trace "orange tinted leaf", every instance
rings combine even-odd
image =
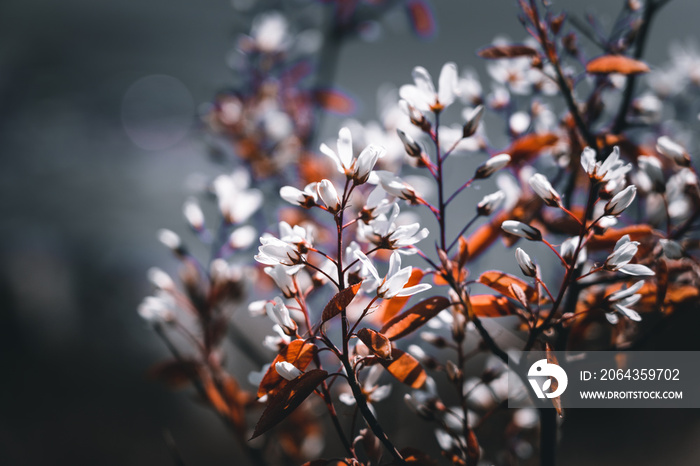
[[[150,369],[149,375],[175,388],[181,387],[189,383],[194,379],[198,378],[201,365],[197,362],[193,360],[173,360],[157,364]]]
[[[319,89],[314,92],[315,100],[319,106],[326,110],[343,115],[348,115],[355,112],[355,104],[351,97],[348,96],[337,90],[331,89]]]
[[[538,51],[531,47],[524,45],[519,45],[508,45],[487,47],[477,52],[477,55],[482,58],[489,59],[494,59],[511,58],[527,56],[533,57],[538,55]]]
[[[517,277],[500,271],[487,271],[482,274],[477,281],[497,291],[503,295],[517,300],[519,298],[510,290],[510,285],[513,284],[520,286],[524,291],[528,300],[533,301],[535,300],[536,294],[535,290],[524,281]]]
[[[473,429],[469,428],[466,436],[467,450],[467,459],[468,457],[467,465],[477,465],[480,457],[480,447],[476,436]]]
[[[265,395],[274,395],[287,381],[276,372],[275,364],[281,362],[289,362],[302,371],[310,364],[315,354],[317,349],[315,345],[300,339],[295,339],[280,352],[274,360],[263,377],[258,389],[257,396],[261,397]]]
[[[408,310],[392,319],[382,328],[381,333],[389,339],[393,341],[409,334],[417,329],[450,305],[450,300],[445,297],[439,296],[434,296],[420,302]]]
[[[534,157],[543,151],[553,146],[559,141],[559,137],[553,133],[531,133],[520,137],[511,143],[509,148],[503,151],[511,155],[512,163],[522,163]]]
[[[596,235],[590,238],[586,245],[589,250],[611,249],[620,238],[625,235],[630,235],[631,241],[639,241],[644,239],[653,233],[653,228],[648,225],[633,225],[617,229],[611,228],[601,235]]]
[[[405,463],[416,466],[437,466],[438,462],[429,457],[426,453],[412,447],[407,447],[400,450],[401,455],[404,459]],[[393,465],[398,464],[396,463],[392,463]]]
[[[434,34],[436,29],[434,17],[427,2],[423,0],[409,0],[406,5],[409,17],[414,30],[419,37],[428,38]]]
[[[322,321],[324,322],[329,320],[342,312],[352,301],[361,287],[361,281],[355,284],[342,290],[335,295],[324,308],[322,315]]]
[[[506,297],[500,297],[492,295],[474,295],[469,297],[473,313],[479,317],[501,317],[515,314],[515,309],[511,304]]]
[[[392,361],[380,360],[380,363],[384,366],[387,371],[399,381],[416,389],[421,388],[427,378],[427,374],[418,361],[411,355],[394,347],[392,351]]]
[[[390,359],[392,346],[388,338],[382,334],[371,329],[363,328],[357,334],[358,338],[376,355],[383,359]]]
[[[646,73],[650,71],[649,67],[644,62],[620,55],[606,55],[596,58],[588,62],[586,66],[586,72],[593,74],[603,74],[616,73],[628,75],[633,74]]]
[[[252,439],[257,437],[264,433],[279,423],[298,407],[315,389],[328,375],[326,371],[318,369],[314,369],[309,371],[290,381],[272,398],[255,427]]]
[[[382,325],[395,316],[400,312],[410,299],[410,296],[406,297],[395,297],[388,300],[383,300],[374,315],[373,320]],[[412,270],[411,276],[405,286],[406,287],[414,286],[420,283],[425,273],[420,269],[415,266]]]

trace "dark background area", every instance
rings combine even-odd
[[[155,231],[163,226],[182,232],[181,205],[188,192],[184,182],[191,172],[213,173],[195,117],[197,108],[231,80],[225,62],[239,32],[247,30],[228,1],[145,0],[96,1],[4,0],[0,5],[0,362],[0,464],[142,465],[171,463],[162,432],[170,431],[188,464],[237,464],[235,444],[213,414],[192,400],[188,392],[175,392],[145,377],[148,368],[168,353],[137,315],[135,306],[151,291],[144,272],[154,264],[172,271],[175,261],[155,240]],[[360,98],[363,118],[374,117],[375,89],[384,82],[407,83],[412,66],[420,63],[435,73],[447,59],[484,70],[473,52],[503,32],[516,40],[525,36],[516,18],[515,1],[434,0],[440,35],[431,42],[419,42],[407,32],[391,32],[376,44],[352,43],[343,50],[337,75],[339,84]],[[700,463],[700,412],[695,410],[597,411],[569,410],[563,429],[562,465],[660,464],[693,465]],[[697,0],[674,0],[661,12],[650,38],[647,59],[652,65],[663,66],[670,42],[694,37],[700,10]],[[697,349],[697,320],[689,313],[653,343],[662,349]],[[575,12],[594,11],[612,21],[621,3],[598,0],[586,2],[560,1],[555,6]],[[156,111],[152,120],[132,119],[130,110],[146,101]],[[330,119],[324,126],[326,135],[336,132],[338,119]],[[143,138],[143,128],[154,129],[159,138]]]

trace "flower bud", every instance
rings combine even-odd
[[[283,361],[275,364],[275,369],[280,376],[286,380],[291,381],[302,375],[302,371],[289,362]]]
[[[523,238],[527,239],[531,241],[542,241],[542,235],[540,231],[524,223],[517,221],[511,220],[502,222],[501,228],[507,233]]]
[[[462,372],[452,360],[448,360],[446,364],[446,370],[449,380],[454,383],[460,380]]]
[[[285,334],[292,336],[295,334],[297,327],[296,323],[291,319],[288,308],[279,297],[275,297],[274,302],[269,302],[265,304],[267,315],[273,322],[281,327]]]
[[[538,173],[530,178],[529,183],[532,188],[538,196],[542,198],[546,205],[554,207],[558,207],[561,200],[560,196],[552,186],[548,179],[543,175]]]
[[[666,136],[660,136],[657,141],[656,148],[659,152],[675,161],[679,165],[683,167],[689,167],[691,163],[691,160],[689,155],[683,147]]]
[[[669,259],[674,260],[681,259],[684,255],[682,246],[678,242],[671,240],[665,239],[661,239],[660,243],[662,246],[664,255]]]
[[[157,237],[160,242],[167,247],[173,251],[176,255],[181,256],[185,255],[186,251],[179,236],[171,230],[167,229],[162,229],[157,232]]]
[[[316,187],[317,183],[310,183],[303,191],[291,186],[285,186],[280,189],[280,194],[281,198],[288,202],[308,209],[316,205],[317,198]]]
[[[612,198],[605,206],[605,215],[620,215],[633,201],[636,195],[636,188],[634,185],[630,185]]]
[[[499,209],[505,200],[506,196],[503,191],[500,190],[485,196],[477,205],[477,214],[483,216],[487,216]]]
[[[337,192],[332,182],[324,178],[317,186],[317,190],[318,194],[322,201],[330,212],[336,212],[340,206],[340,200]]]
[[[497,171],[501,169],[509,164],[511,160],[511,156],[507,154],[500,154],[490,158],[485,162],[477,168],[476,173],[475,171],[474,179],[482,179],[487,178]]]
[[[386,152],[386,150],[378,145],[370,144],[360,153],[355,162],[353,177],[355,184],[359,185],[366,183],[379,158],[383,157]]]
[[[204,227],[205,220],[204,219],[204,215],[198,203],[195,198],[190,198],[184,203],[183,208],[183,213],[187,221],[194,230],[199,231]]]
[[[537,272],[537,267],[532,261],[528,254],[523,250],[521,248],[517,248],[515,254],[516,260],[523,274],[529,277],[535,277]]]
[[[463,127],[463,138],[471,137],[476,131],[484,113],[484,105],[479,105],[470,112],[467,116],[467,120]]]
[[[410,136],[403,131],[397,128],[397,133],[403,144],[406,152],[409,156],[418,158],[422,155],[422,150],[419,144]]]
[[[639,168],[648,176],[652,184],[654,191],[658,193],[663,193],[666,189],[666,183],[661,164],[658,158],[651,156],[641,156],[637,159]]]

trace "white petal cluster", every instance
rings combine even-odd
[[[438,111],[442,110],[450,105],[454,102],[458,84],[458,73],[456,65],[451,62],[447,62],[442,68],[439,79],[437,92],[431,76],[427,70],[420,66],[415,67],[412,73],[414,84],[408,84],[401,87],[399,93],[401,98],[406,101],[409,105],[421,111]]]
[[[243,170],[237,170],[229,175],[221,175],[214,179],[211,189],[217,198],[219,209],[224,218],[228,223],[233,224],[246,221],[255,212],[259,209],[263,201],[263,196],[262,192],[256,189],[249,189],[250,179],[248,173]]]
[[[255,257],[255,260],[265,265],[273,266],[279,264],[286,266],[295,266],[303,263],[308,250],[312,245],[312,235],[310,230],[298,225],[292,227],[284,221],[279,223],[280,233],[280,239],[268,234],[261,237],[258,253]]]
[[[365,265],[367,270],[378,284],[376,288],[377,296],[384,299],[389,299],[395,297],[403,297],[413,295],[431,288],[430,284],[420,284],[408,287],[405,287],[411,275],[412,269],[411,265],[401,269],[401,257],[399,253],[395,251],[391,254],[389,265],[389,269],[385,277],[381,278],[375,266],[365,254],[360,251],[356,251],[355,256]]]
[[[320,147],[321,152],[334,161],[339,172],[354,180],[355,184],[362,184],[367,181],[379,158],[383,157],[386,152],[385,148],[372,144],[368,145],[356,158],[354,155],[352,136],[349,128],[343,127],[339,132],[339,136],[337,142],[337,151],[332,150],[329,146],[324,143]]]
[[[613,150],[603,162],[597,161],[595,150],[586,146],[581,155],[581,163],[584,170],[592,180],[605,183],[613,181],[613,182],[623,180],[625,176],[632,168],[631,164],[626,164],[620,158],[619,146],[615,146]]]
[[[389,217],[382,214],[365,224],[361,222],[358,226],[358,240],[370,242],[376,246],[388,249],[397,249],[406,248],[415,244],[428,236],[429,232],[426,228],[421,228],[418,222],[402,225],[396,224],[400,211],[398,204],[394,203]]]
[[[275,297],[273,302],[267,302],[265,305],[266,312],[269,318],[284,331],[284,333],[290,336],[295,334],[297,327],[296,323],[292,320],[288,309],[280,297]]]
[[[639,264],[632,264],[628,263],[634,258],[638,250],[639,242],[635,241],[631,241],[629,235],[624,235],[616,244],[612,253],[607,258],[603,266],[604,269],[610,271],[619,271],[631,275],[637,276],[654,275],[654,272],[646,266]]]
[[[642,295],[637,293],[645,282],[642,280],[627,288],[616,292],[606,297],[611,306],[614,311],[606,313],[606,317],[610,323],[615,324],[618,322],[618,314],[622,315],[631,320],[636,321],[641,321],[641,315],[629,307],[633,305],[641,299]]]

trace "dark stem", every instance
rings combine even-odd
[[[633,57],[638,60],[643,56],[644,51],[651,23],[654,15],[665,2],[658,2],[653,0],[649,0],[645,2],[643,18],[638,34]],[[625,90],[623,96],[612,130],[612,134],[617,134],[626,128],[626,119],[632,100],[637,76],[633,74],[628,75]]]
[[[540,466],[555,466],[556,462],[556,450],[557,428],[557,422],[556,418],[557,414],[556,410],[552,408],[539,408],[540,422]]]

